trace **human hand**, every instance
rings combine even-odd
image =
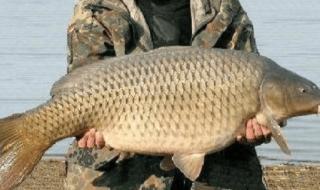
[[[84,134],[78,141],[78,146],[81,148],[92,148],[96,146],[96,147],[100,149],[104,147],[105,146],[105,142],[103,136],[101,132],[98,132],[93,128],[91,129],[85,133]]]
[[[246,124],[245,136],[241,135],[237,136],[237,141],[242,144],[261,145],[259,144],[265,143],[269,143],[271,140],[271,131],[266,127],[257,123],[256,117],[252,119],[248,120]]]

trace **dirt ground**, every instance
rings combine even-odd
[[[66,173],[64,160],[60,159],[61,160],[42,160],[24,182],[17,188],[14,190],[64,190],[63,186],[64,180],[66,176]]]
[[[320,190],[320,165],[280,165],[276,166],[269,166],[264,168],[264,176],[268,189],[273,190]],[[65,165],[63,160],[42,160],[38,165],[32,173],[16,190],[63,190],[63,182],[66,175]]]
[[[279,165],[277,166],[269,166],[264,168],[264,176],[268,189],[273,190],[320,190],[320,165]]]

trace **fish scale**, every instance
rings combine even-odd
[[[258,123],[267,126],[272,132],[273,137],[285,153],[290,152],[277,123],[294,116],[320,112],[320,90],[315,84],[281,67],[269,59],[255,54],[238,51],[217,49],[206,49],[191,47],[169,47],[156,50],[146,53],[114,58],[82,66],[65,76],[55,83],[51,91],[52,98],[43,104],[22,114],[17,114],[0,120],[0,169],[0,190],[10,188],[20,183],[40,159],[46,149],[59,140],[71,136],[78,136],[91,128],[95,128],[102,133],[107,146],[119,151],[155,155],[171,156],[175,166],[179,168],[189,179],[194,180],[199,176],[204,160],[205,155],[219,151],[233,143],[238,135],[244,135],[245,131],[244,125],[247,120],[256,117]],[[31,151],[33,155],[29,156]]]
[[[157,70],[161,71],[166,70],[166,69],[161,69],[161,67],[167,63],[166,67],[170,69],[167,69],[168,70],[175,71],[170,75],[169,75],[165,73],[161,74],[162,73],[156,73],[161,76],[159,77],[160,79],[163,74],[167,77],[166,83],[169,87],[168,88],[170,93],[175,95],[178,96],[179,94],[177,90],[177,86],[182,83],[174,83],[176,82],[172,76],[186,75],[189,80],[187,81],[192,81],[194,82],[189,83],[191,84],[194,91],[191,92],[191,98],[189,103],[192,102],[198,102],[198,103],[192,103],[188,105],[184,105],[184,103],[179,104],[179,102],[178,101],[175,105],[174,110],[177,110],[177,112],[173,112],[173,117],[168,114],[166,114],[168,118],[172,118],[172,121],[164,121],[164,120],[163,116],[165,111],[167,113],[167,110],[161,110],[162,106],[162,104],[160,100],[162,99],[161,94],[157,96],[156,94],[157,92],[156,88],[159,87],[159,86],[154,76],[150,76],[149,80],[145,80],[147,84],[144,85],[146,85],[150,84],[150,86],[145,88],[151,95],[151,97],[149,96],[153,101],[153,105],[158,105],[157,112],[159,113],[153,113],[154,115],[158,115],[158,117],[152,118],[157,122],[162,121],[167,124],[172,123],[177,123],[181,122],[183,123],[180,118],[184,117],[185,118],[183,112],[192,113],[196,116],[198,112],[203,113],[204,108],[199,108],[199,104],[204,104],[209,103],[211,102],[199,102],[198,101],[202,99],[204,97],[200,95],[203,94],[207,94],[203,92],[204,88],[200,89],[201,83],[195,83],[194,81],[200,81],[203,80],[202,76],[201,78],[197,69],[201,68],[203,68],[196,65],[189,64],[190,68],[190,70],[184,70],[187,72],[183,73],[183,69],[180,70],[176,68],[183,68],[184,61],[185,62],[186,62],[190,61],[186,58],[181,60],[179,60],[179,56],[176,51],[175,57],[177,58],[171,60],[175,60],[175,64],[174,65],[170,64],[170,58],[169,58],[162,60],[162,62],[161,66],[154,65]],[[118,146],[122,146],[117,142],[113,142],[113,138],[114,139],[121,138],[119,137],[114,136],[112,132],[108,132],[107,128],[105,131],[106,136],[105,136],[108,141],[107,143],[109,143],[111,147],[115,147],[118,149],[127,149]],[[133,126],[132,122],[136,123],[134,117],[128,117],[126,118],[131,118],[123,122],[131,123],[123,126],[132,126],[128,129],[124,128],[120,128],[125,131],[127,136],[131,134],[126,131],[132,131],[134,135],[134,131],[138,131],[141,130],[137,124]],[[221,99],[227,95],[225,94],[229,93],[228,89],[220,89],[221,93],[217,92],[216,95],[217,93],[216,99],[218,96],[218,102],[223,102],[223,103],[227,108],[229,103],[227,99]],[[223,67],[219,67],[216,69],[219,73],[226,72],[230,72],[232,68],[233,67],[227,67],[221,66]],[[128,145],[129,146],[133,145],[131,144],[135,144],[142,138],[139,136],[135,135],[136,140],[133,140],[127,144],[125,142],[121,142],[125,144],[124,147]],[[221,118],[226,117],[229,113],[228,109],[222,109],[221,112],[220,116]],[[155,137],[154,138],[152,131],[155,131],[150,127],[148,132],[150,136],[149,135],[150,139],[145,141],[151,142],[152,138],[159,139]],[[133,114],[131,109],[131,113],[120,113],[123,114],[127,115],[134,114],[139,114],[143,118],[145,114],[146,113],[137,113],[136,110]],[[206,62],[209,63],[209,60],[205,60],[203,61],[203,57],[199,56],[196,57],[198,58],[197,62]],[[175,131],[175,126],[173,125],[169,125],[167,130]],[[222,79],[221,80],[217,79],[219,85],[223,85],[223,82],[228,82]],[[168,142],[173,142],[173,140],[169,140],[168,138],[164,138],[163,143]],[[202,120],[200,119],[205,120],[205,118],[201,118],[201,115],[195,118],[196,121]],[[116,130],[116,133],[120,136],[122,135],[121,131]],[[222,120],[221,122],[224,122],[226,127],[228,125],[226,120]],[[186,146],[185,148],[189,147],[189,151],[196,147],[194,147]],[[154,149],[154,145],[151,151],[150,149],[149,151],[151,154]],[[177,59],[178,60],[183,63],[182,64],[178,64]],[[148,122],[151,122],[146,119],[143,119],[143,121]],[[159,125],[155,125],[155,126],[159,126],[164,129],[165,129],[163,126]],[[145,126],[149,126],[147,125],[143,125],[143,122],[139,124]],[[137,146],[138,147],[144,146],[142,144]],[[137,148],[136,149],[131,151],[139,151]],[[161,144],[163,142],[157,142],[157,144]],[[135,105],[135,102],[132,102],[132,105]],[[178,146],[175,150],[180,149]],[[188,106],[192,108],[188,110]],[[191,121],[186,121],[184,122],[188,123]],[[180,98],[172,98],[175,99],[182,99]],[[179,133],[174,135],[179,136]],[[200,145],[198,143],[194,143],[192,144],[196,144]],[[140,150],[143,152],[145,152],[145,150]],[[223,76],[222,74],[218,75],[219,76]],[[193,122],[194,125],[197,122]],[[203,97],[201,98],[199,100],[199,97]],[[237,71],[237,68],[234,69]],[[207,111],[210,113],[210,110]],[[200,132],[203,130],[199,130]],[[168,100],[163,99],[166,101]],[[145,73],[148,74],[148,72]],[[130,137],[127,138],[130,139]],[[172,84],[174,85],[169,85]],[[198,93],[201,92],[200,94]],[[194,111],[191,110],[193,109]],[[201,122],[204,123],[206,122]],[[209,128],[211,127],[206,127]]]

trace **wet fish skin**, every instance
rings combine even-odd
[[[195,50],[188,48],[178,48],[173,52],[165,50],[134,57],[125,57],[121,59],[115,59],[108,62],[92,65],[75,71],[56,83],[52,90],[53,99],[46,104],[28,113],[27,123],[40,133],[38,137],[51,143],[57,139],[80,134],[88,128],[94,127],[103,132],[108,145],[116,149],[150,154],[159,153],[191,152],[203,145],[200,151],[208,152],[217,142],[224,143],[225,136],[234,137],[239,126],[242,126],[243,120],[254,115],[259,109],[258,89],[263,76],[261,62],[259,67],[254,64],[246,64],[246,58],[230,64],[232,59],[236,60],[240,52],[226,52],[222,50],[207,55],[203,49]],[[49,126],[40,130],[38,126]],[[253,61],[256,55],[249,55]],[[252,73],[248,77],[245,73]],[[47,128],[52,129],[50,134]],[[256,64],[259,65],[258,59]]]
[[[262,78],[262,65],[247,64],[245,58],[236,61],[240,54],[236,52],[227,52],[218,50],[214,53],[200,49],[196,50],[188,48],[177,48],[173,53],[168,50],[158,51],[141,56],[119,59],[104,65],[98,64],[74,72],[55,85],[52,93],[57,97],[63,91],[70,91],[70,85],[76,92],[93,95],[91,99],[86,99],[85,105],[95,105],[82,113],[91,113],[95,115],[87,116],[89,120],[77,122],[80,124],[100,128],[109,146],[119,150],[150,154],[166,153],[171,154],[179,152],[186,153],[196,150],[200,152],[209,152],[219,146],[225,146],[231,143],[229,137],[234,137],[245,119],[254,115],[259,109],[258,89]],[[66,101],[65,105],[74,105]],[[256,56],[252,55],[252,62]],[[252,73],[248,77],[246,73]],[[84,105],[79,107],[86,109]],[[90,85],[85,81],[90,81]],[[64,95],[59,98],[63,99]],[[86,118],[82,116],[78,118]]]
[[[95,128],[103,133],[107,145],[119,151],[132,152],[154,155],[173,155],[172,161],[190,179],[195,180],[201,171],[204,155],[218,151],[228,146],[234,142],[237,135],[244,134],[244,122],[258,114],[261,122],[269,126],[274,121],[278,122],[296,114],[314,113],[309,106],[320,105],[320,100],[308,99],[311,103],[302,111],[295,107],[291,113],[281,110],[283,106],[274,104],[281,97],[270,94],[262,84],[279,83],[280,88],[291,83],[283,84],[281,77],[275,81],[265,78],[282,75],[290,76],[305,83],[311,84],[300,77],[282,68],[269,59],[253,54],[229,50],[192,48],[193,47],[173,47],[153,51],[145,54],[126,56],[107,60],[78,68],[55,83],[51,91],[52,99],[36,108],[19,115],[0,120],[0,141],[2,145],[0,157],[0,181],[3,185],[0,189],[8,189],[20,183],[40,159],[44,151],[57,141],[63,138],[80,135],[89,128]],[[284,150],[288,149],[281,135],[276,136]],[[276,117],[281,113],[281,117]],[[287,94],[290,92],[282,91]]]

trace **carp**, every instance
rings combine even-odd
[[[259,124],[267,126],[272,132],[272,136],[279,145],[283,152],[290,154],[287,143],[281,133],[279,123],[285,121],[291,117],[318,113],[320,102],[320,90],[314,83],[280,66],[268,58],[251,53],[246,53],[241,51],[217,49],[206,49],[191,47],[167,47],[141,54],[112,58],[83,66],[63,77],[54,84],[51,93],[52,98],[45,103],[24,113],[16,114],[0,120],[0,190],[10,189],[19,184],[32,170],[39,161],[46,150],[56,142],[64,138],[80,135],[90,128],[94,128],[102,132],[107,146],[118,151],[150,155],[162,155],[169,159],[164,159],[163,165],[171,161],[187,177],[191,180],[196,180],[201,171],[205,155],[214,153],[223,149],[235,142],[237,135],[245,135],[245,123],[248,119],[256,117]]]

